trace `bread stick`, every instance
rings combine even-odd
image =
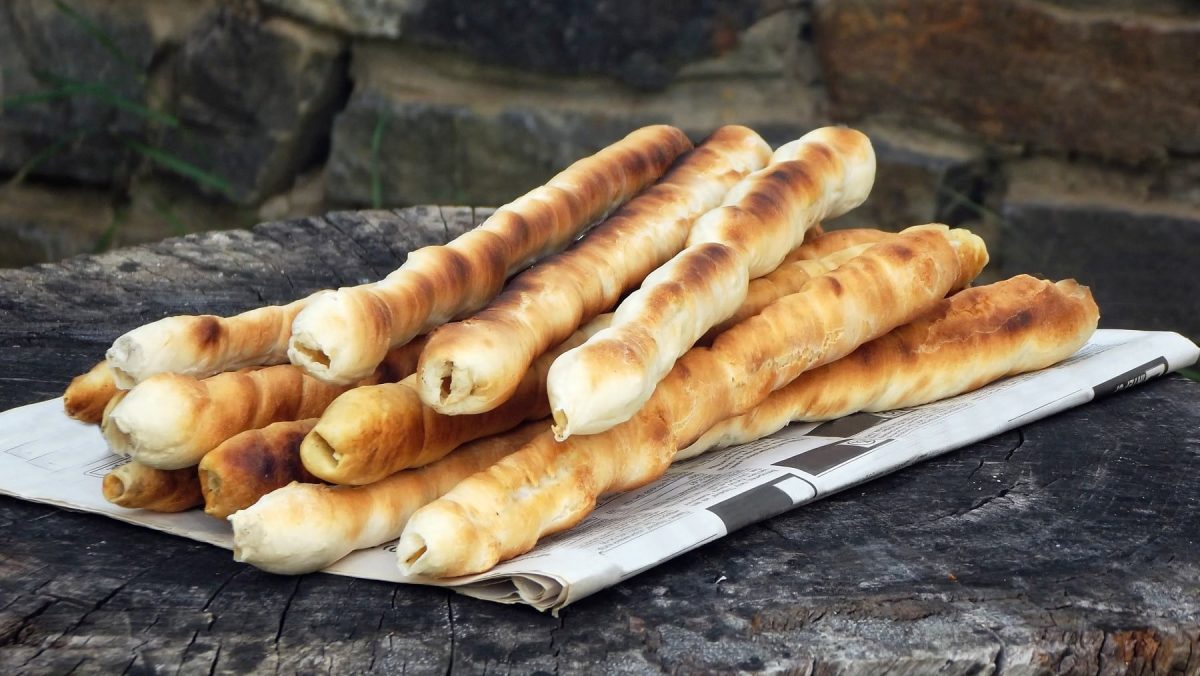
[[[375,546],[398,537],[409,517],[415,510],[437,498],[463,479],[493,464],[548,428],[548,420],[528,423],[508,432],[468,443],[444,458],[421,468],[401,471],[372,484],[351,487],[293,483],[269,493],[251,506],[230,516],[234,537],[234,558],[268,571],[283,574],[300,574],[323,569],[354,550]]]
[[[535,358],[566,338],[579,326],[611,308],[621,296],[682,248],[693,220],[719,204],[732,185],[746,175],[765,166],[771,155],[770,147],[752,130],[738,126],[723,126],[693,150],[679,158],[661,180],[637,196],[567,250],[517,275],[488,307],[468,319],[443,326],[434,332],[419,367],[419,391],[422,401],[442,414],[461,415],[491,410],[510,397]]]
[[[426,247],[410,253],[405,264],[378,283],[340,289],[315,301],[295,318],[288,353],[291,360],[327,382],[346,383],[367,376],[389,349],[454,318],[477,310],[499,293],[506,278],[539,258],[565,248],[579,233],[657,179],[679,155],[692,147],[684,133],[668,125],[642,128],[594,155],[576,162],[544,185],[496,211],[484,223],[446,245]]]
[[[799,291],[808,280],[815,276],[832,270],[870,248],[873,244],[862,244],[848,248],[831,252],[823,258],[800,259],[783,263],[774,271],[749,283],[745,299],[731,316],[712,327],[700,342],[709,343],[720,333],[745,319],[758,313],[776,299]]]
[[[768,436],[794,421],[830,420],[860,411],[880,411],[915,406],[967,392],[1003,377],[1041,369],[1061,361],[1079,349],[1095,331],[1100,313],[1088,289],[1069,279],[1055,283],[1021,275],[1005,281],[964,290],[941,302],[920,318],[858,348],[849,355],[799,376],[748,412],[715,425],[676,456],[676,460]]]
[[[835,252],[866,244],[874,244],[886,240],[896,234],[882,230],[866,228],[855,228],[851,229],[834,230],[814,235],[811,229],[802,244],[794,249],[785,256],[779,267],[800,260],[809,260],[823,258]]]
[[[135,461],[131,461],[109,472],[102,480],[102,491],[105,499],[114,504],[128,508],[137,508],[169,513],[185,511],[204,504],[195,466],[172,470],[163,470],[149,467]]]
[[[197,468],[206,513],[222,520],[234,512],[249,507],[265,494],[292,482],[317,483],[321,481],[306,470],[300,460],[299,450],[301,441],[317,422],[316,418],[274,423],[260,429],[248,430],[235,435],[204,455]]]
[[[576,436],[557,444],[551,434],[543,434],[487,470],[466,479],[441,498],[411,516],[396,550],[400,567],[407,574],[452,576],[484,571],[500,561],[529,550],[542,536],[572,526],[589,513],[602,493],[632,489],[661,476],[676,453],[721,420],[744,413],[803,372],[851,353],[856,347],[918,317],[935,306],[950,289],[963,286],[981,270],[988,257],[980,239],[964,231],[941,228],[917,229],[875,246],[831,272],[812,279],[800,292],[784,297],[719,336],[711,348],[695,348],[680,359],[643,408],[632,419],[600,434]]]
[[[110,414],[102,430],[113,451],[160,469],[174,469],[196,465],[207,452],[238,433],[281,421],[317,417],[335,397],[347,388],[320,382],[290,364],[225,373],[202,380],[176,374],[160,374],[147,379],[131,390]]]
[[[858,131],[823,127],[778,150],[771,165],[746,177],[731,189],[722,206],[701,216],[692,227],[684,250],[645,278],[640,288],[625,299],[615,311],[612,327],[592,337],[586,344],[563,355],[551,368],[547,384],[558,440],[576,434],[596,434],[630,418],[644,404],[677,359],[713,327],[733,314],[746,298],[749,281],[775,270],[786,254],[802,242],[808,229],[823,219],[838,216],[864,201],[873,183],[875,159],[869,140]]]
[[[545,418],[549,413],[545,387],[546,373],[554,359],[563,352],[584,342],[588,336],[608,325],[611,315],[601,315],[575,333],[553,350],[537,358],[519,383],[516,392],[497,408],[479,414],[459,416],[442,415],[424,404],[418,396],[415,376],[399,383],[355,388],[339,396],[328,408],[301,446],[300,453],[305,466],[316,476],[333,483],[359,485],[373,482],[397,471],[426,464],[442,457],[463,443],[513,428],[524,421]]]
[[[229,438],[246,430],[261,428],[271,423],[317,417],[336,396],[351,387],[332,385],[316,380],[291,363],[224,373],[203,380],[168,372],[152,376],[128,391],[124,401],[110,411],[100,427],[113,451],[159,469],[172,469],[196,465],[204,455]],[[395,381],[412,373],[423,338],[389,352],[372,375],[359,383],[364,385]]]
[[[167,317],[134,329],[116,339],[106,355],[118,387],[129,390],[143,380],[161,373],[175,373],[200,378],[247,367],[286,363],[291,324],[298,313],[323,291],[285,305],[256,308],[231,317],[208,315]]]
[[[101,417],[100,424],[102,431],[109,424],[109,419],[113,411],[129,392],[128,390],[120,390],[118,389],[105,405]]]
[[[68,416],[89,424],[98,424],[101,420],[104,410],[112,396],[118,391],[112,371],[107,361],[101,361],[92,367],[89,371],[74,378],[66,389],[63,396],[64,408]]]

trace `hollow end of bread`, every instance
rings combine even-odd
[[[477,396],[478,392],[475,375],[472,369],[450,359],[432,359],[421,364],[417,391],[423,403],[443,415],[462,415],[478,413],[487,410],[486,402]]]
[[[397,547],[398,564],[402,572],[409,575],[417,575],[422,573],[421,559],[428,553],[428,548],[424,538],[420,535],[415,533],[406,533],[401,538]]]
[[[225,518],[230,514],[224,510],[218,509],[218,503],[221,492],[221,479],[219,473],[210,471],[202,464],[197,469],[199,481],[205,504],[204,509],[205,513],[216,518]]]
[[[294,364],[301,367],[309,374],[323,381],[330,382],[332,357],[306,335],[293,334],[288,345],[288,358]]]
[[[438,408],[454,403],[460,397],[456,397],[456,385],[454,375],[455,365],[452,360],[436,359],[421,364],[420,375],[420,392],[422,400],[428,405]]]
[[[339,471],[342,456],[328,441],[320,432],[314,429],[305,436],[300,446],[300,452],[301,462],[308,471],[319,478],[337,483],[340,478]]]
[[[561,442],[565,441],[571,434],[568,417],[566,411],[560,408],[554,408],[551,412],[553,422],[551,428],[554,434],[556,441]]]
[[[124,480],[115,473],[111,472],[104,477],[102,484],[102,492],[106,500],[111,503],[123,506],[124,497],[127,491],[127,487]]]

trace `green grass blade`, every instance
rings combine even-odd
[[[180,120],[172,115],[155,110],[121,94],[114,88],[104,83],[81,82],[47,73],[42,73],[38,76],[55,84],[55,88],[46,91],[17,95],[0,100],[0,109],[14,109],[49,101],[69,98],[73,96],[86,96],[103,102],[109,105],[171,128],[179,128],[181,124]]]
[[[371,136],[370,147],[370,187],[372,207],[376,209],[382,208],[383,204],[381,167],[380,162],[380,152],[383,136],[389,121],[389,114],[385,109],[379,115]]]
[[[114,214],[113,219],[97,240],[93,248],[93,253],[101,253],[111,248],[114,239],[122,223],[124,216],[123,211],[119,211]]]
[[[174,172],[219,191],[232,199],[232,186],[225,178],[207,171],[173,154],[131,139],[126,139],[124,144],[156,163]]]
[[[64,86],[58,88],[41,92],[14,95],[0,99],[0,110],[14,110],[44,102],[68,98],[74,95],[75,91],[72,87]]]
[[[176,128],[180,127],[180,121],[172,115],[155,110],[120,94],[113,89],[102,83],[80,84],[78,92],[82,94],[104,102],[114,107],[164,125],[171,128]]]
[[[60,152],[69,144],[79,141],[92,132],[86,131],[81,131],[76,133],[62,137],[37,153],[20,167],[14,175],[7,181],[6,185],[17,185],[23,182],[29,174],[36,170],[42,164]]]
[[[1185,377],[1191,380],[1195,381],[1200,382],[1200,369],[1194,367],[1192,368],[1184,368],[1179,370],[1178,372]]]
[[[53,73],[39,70],[34,72],[35,77],[53,84],[57,88],[40,94],[30,95],[45,97],[56,94],[60,97],[77,95],[86,96],[106,103],[111,106],[164,125],[171,128],[178,128],[182,125],[179,119],[169,114],[148,107],[140,102],[123,95],[115,87],[103,82],[88,82],[75,80]]]

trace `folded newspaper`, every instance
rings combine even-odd
[[[770,437],[678,463],[661,479],[641,489],[608,497],[587,519],[573,529],[543,540],[534,550],[482,574],[449,580],[409,578],[398,573],[394,542],[350,554],[325,572],[368,579],[447,586],[470,596],[505,603],[526,603],[542,610],[555,610],[737,529],[906,466],[1135,385],[1196,362],[1200,349],[1175,333],[1101,330],[1075,355],[1052,368],[1000,381],[977,391],[919,407],[880,413],[862,413],[819,424],[795,424]],[[66,418],[60,398],[0,413],[0,494],[94,513],[232,549],[231,527],[200,512],[165,514],[120,508],[105,501],[100,490],[103,475],[126,460],[110,454],[97,428]]]

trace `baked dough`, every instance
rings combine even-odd
[[[253,505],[230,516],[234,540],[234,559],[274,573],[300,574],[323,569],[354,550],[375,546],[397,538],[412,512],[442,495],[462,479],[491,465],[549,428],[547,420],[528,423],[508,432],[469,443],[438,461],[420,468],[399,472],[372,484],[352,487],[294,483],[267,494]]]
[[[287,363],[287,345],[293,320],[302,309],[323,291],[285,305],[257,308],[228,318],[211,315],[167,317],[137,328],[117,338],[106,354],[116,382],[121,389],[130,389],[143,380],[161,373],[176,373],[202,379],[223,372],[254,366]]]
[[[537,358],[521,380],[514,394],[498,407],[484,413],[462,416],[449,416],[438,413],[420,401],[414,376],[399,383],[355,388],[339,396],[328,408],[301,446],[300,453],[305,466],[316,476],[333,483],[361,485],[377,481],[399,470],[420,466],[439,459],[466,442],[513,428],[524,421],[545,418],[549,412],[545,389],[546,373],[554,359],[564,351],[583,343],[593,333],[607,326],[612,315],[602,315],[574,333],[556,348]]]
[[[74,378],[66,389],[63,396],[64,408],[68,416],[86,423],[93,424],[100,423],[104,410],[112,396],[118,391],[114,377],[107,361],[101,361],[92,367],[89,371]]]
[[[732,315],[746,298],[749,281],[775,270],[788,252],[801,244],[808,230],[822,220],[843,214],[866,199],[873,182],[876,161],[868,137],[851,129],[829,127],[816,130],[776,151],[771,165],[746,177],[732,188],[721,206],[701,216],[692,227],[684,250],[645,278],[640,288],[625,299],[615,311],[612,327],[559,358],[549,372],[548,389],[556,436],[560,441],[574,434],[596,434],[631,418],[651,396],[657,383],[667,374],[675,362],[714,326]]]
[[[831,251],[824,258],[803,258],[783,263],[774,271],[749,283],[745,299],[735,312],[728,318],[713,326],[700,342],[703,344],[708,343],[718,334],[747,318],[757,314],[768,305],[779,298],[799,291],[807,281],[813,277],[831,271],[874,245],[867,243],[840,250]]]
[[[222,520],[234,512],[249,507],[265,494],[292,482],[319,483],[318,479],[306,470],[300,460],[299,449],[302,440],[317,422],[316,417],[304,420],[273,423],[260,429],[248,430],[235,435],[204,455],[198,466],[198,474],[206,513]]]
[[[334,398],[351,387],[332,385],[316,380],[294,365],[280,365],[223,373],[204,379],[169,373],[154,375],[127,392],[125,399],[109,411],[101,425],[102,432],[113,451],[159,469],[173,469],[196,465],[206,453],[238,433],[277,422],[318,417]],[[373,374],[357,384],[367,385],[398,380],[412,373],[421,342],[415,342],[389,352]]]
[[[102,480],[102,491],[105,498],[111,503],[128,508],[138,508],[152,511],[173,513],[188,510],[204,503],[195,467],[167,470],[152,468],[135,461],[131,461],[109,472]]]
[[[317,417],[338,394],[349,388],[321,383],[290,364],[225,373],[202,380],[170,373],[153,376],[132,389],[110,413],[102,425],[102,432],[113,451],[160,469],[175,469],[196,465],[206,453],[239,432],[263,427],[274,422]]]
[[[825,257],[835,252],[865,244],[873,244],[881,242],[893,237],[895,233],[869,228],[854,228],[850,229],[824,231],[814,236],[814,231],[810,230],[803,243],[787,254],[780,266],[796,261],[817,259]]]
[[[368,375],[382,359],[387,350],[458,316],[476,311],[499,293],[507,277],[538,259],[567,247],[582,231],[656,180],[678,156],[692,147],[684,132],[662,124],[641,129],[590,157],[578,161],[540,187],[495,211],[484,223],[443,246],[429,246],[410,253],[405,264],[378,283],[340,289],[317,300],[295,317],[288,352],[289,358],[318,378],[333,383],[348,383]]]
[[[568,337],[575,328],[615,305],[620,296],[638,285],[644,277],[681,249],[694,219],[720,204],[728,190],[742,177],[765,166],[771,155],[770,147],[752,130],[739,126],[723,126],[693,150],[682,156],[656,184],[642,192],[565,252],[545,260],[516,276],[489,306],[472,317],[437,328],[421,358],[419,388],[421,400],[440,413],[451,415],[479,413],[496,408],[512,394],[535,358]]]
[[[748,412],[715,425],[676,456],[678,460],[768,436],[794,421],[832,420],[859,411],[881,411],[915,406],[971,391],[1003,377],[1045,368],[1066,358],[1083,346],[1098,326],[1099,312],[1089,290],[1070,279],[1054,283],[1021,275],[1005,281],[965,290],[943,301],[926,315],[862,346],[846,357],[801,375]]]
[[[465,479],[443,497],[417,511],[407,523],[396,550],[403,573],[446,577],[479,572],[532,548],[541,536],[570,527],[589,514],[600,494],[634,488],[660,477],[679,448],[684,448],[721,420],[750,410],[801,373],[847,355],[858,346],[930,311],[952,288],[960,288],[981,271],[988,258],[982,240],[966,231],[941,228],[917,228],[872,248],[829,273],[814,278],[799,292],[779,299],[757,314],[718,336],[711,348],[693,348],[677,363],[642,409],[630,420],[600,434],[576,436],[557,444],[551,434],[541,434],[521,449],[482,472]]]

